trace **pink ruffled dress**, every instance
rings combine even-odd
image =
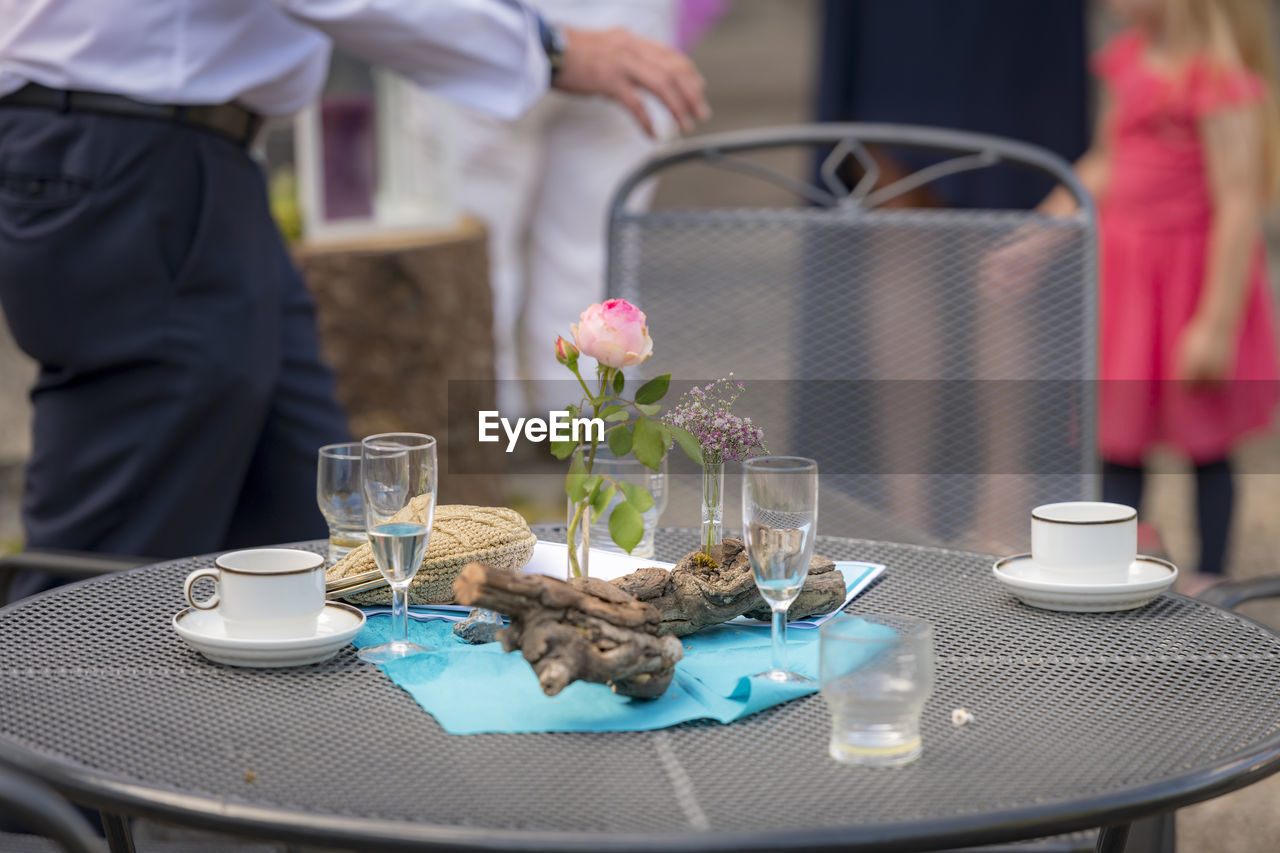
[[[1205,59],[1193,62],[1175,78],[1150,69],[1143,60],[1143,35],[1130,31],[1117,37],[1095,57],[1094,68],[1110,90],[1114,107],[1109,127],[1110,171],[1105,196],[1099,200],[1101,246],[1099,443],[1104,458],[1124,464],[1138,464],[1153,445],[1164,444],[1178,448],[1197,463],[1224,458],[1244,435],[1270,425],[1280,393],[1271,293],[1267,278],[1265,251],[1260,238],[1253,249],[1248,298],[1240,326],[1232,381],[1199,388],[1176,380],[1180,336],[1196,310],[1205,283],[1213,208],[1199,123],[1205,115],[1260,102],[1266,93],[1261,79],[1246,70],[1222,70]]]

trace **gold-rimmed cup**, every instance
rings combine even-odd
[[[1125,583],[1137,555],[1137,511],[1133,508],[1122,504],[1090,501],[1071,501],[1043,505],[1033,509],[1031,537],[1032,561],[1047,577],[1067,583],[1094,584]]]
[[[228,636],[270,639],[299,637],[314,632],[317,620],[325,605],[325,582],[324,559],[321,555],[302,550],[281,548],[261,548],[229,552],[216,558],[214,567],[199,569],[186,576],[184,594],[192,608],[216,611],[222,617]],[[193,586],[201,578],[211,578],[215,584],[214,594],[207,599],[196,599]]]

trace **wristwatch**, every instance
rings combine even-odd
[[[555,81],[563,65],[567,42],[562,30],[551,23],[539,14],[537,20],[541,44],[550,65],[550,80]]]

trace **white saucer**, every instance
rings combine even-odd
[[[1107,612],[1133,609],[1143,606],[1170,587],[1178,576],[1177,568],[1169,562],[1140,554],[1130,566],[1128,580],[1122,583],[1107,584],[1085,583],[1066,583],[1050,576],[1033,562],[1029,553],[999,559],[993,566],[994,577],[1026,605],[1048,610],[1078,612]]]
[[[301,637],[276,639],[242,638],[229,636],[221,616],[216,611],[188,608],[176,614],[172,620],[173,627],[187,644],[210,660],[233,666],[262,668],[296,666],[321,662],[335,655],[353,639],[366,622],[363,612],[353,606],[329,601],[318,618],[314,632]]]

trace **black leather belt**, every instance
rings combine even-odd
[[[78,112],[131,117],[174,122],[218,134],[241,146],[249,146],[263,123],[262,117],[236,104],[202,105],[178,105],[150,104],[119,95],[84,91],[67,91],[54,89],[30,82],[21,89],[0,98],[0,106],[33,107],[67,113]]]

